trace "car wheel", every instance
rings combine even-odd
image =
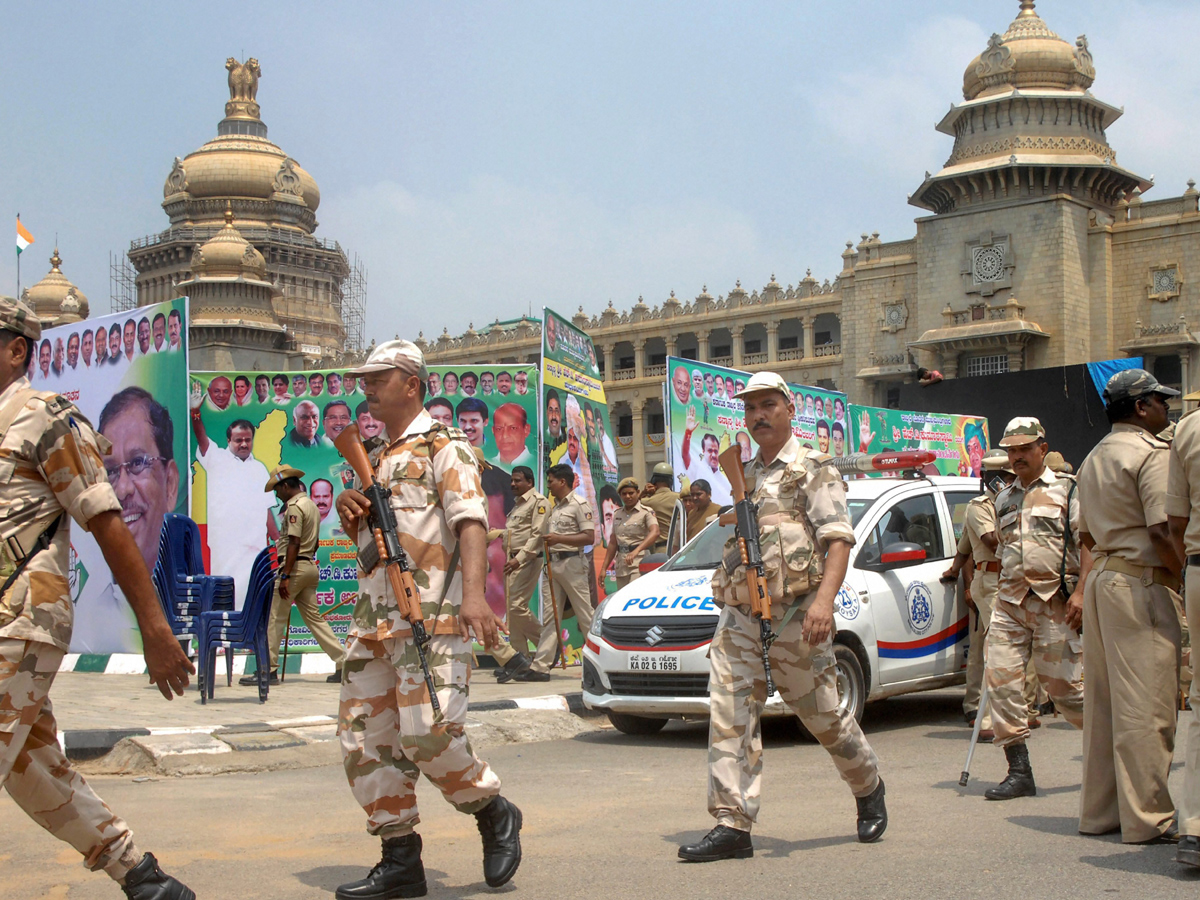
[[[609,711],[608,715],[613,726],[623,734],[632,735],[654,735],[663,729],[667,722],[666,718],[654,718],[625,714]]]
[[[855,720],[861,723],[865,706],[866,686],[862,666],[857,654],[847,645],[834,644],[836,678],[839,698],[839,710],[849,712]]]

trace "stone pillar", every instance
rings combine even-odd
[[[677,339],[675,333],[671,332],[665,340],[667,356],[677,356]]]
[[[1181,381],[1180,386],[1181,390],[1181,394],[1185,395],[1190,392],[1190,368],[1189,364],[1191,355],[1189,347],[1185,346],[1180,348],[1179,354],[1181,370]]]
[[[800,318],[803,338],[802,342],[803,350],[803,357],[806,359],[811,359],[815,356],[814,337],[814,325],[815,319],[808,317]]]
[[[770,320],[766,322],[768,363],[775,363],[778,359],[778,338],[779,320]]]
[[[709,340],[710,330],[704,329],[695,331],[698,343],[698,361],[705,362],[709,361]]]
[[[732,350],[733,365],[736,369],[743,364],[744,346],[743,338],[745,326],[739,323],[730,327]]]
[[[615,348],[615,344],[605,344],[598,349],[605,362],[603,380],[606,383],[613,381],[613,369],[615,362],[614,356]]]
[[[635,364],[635,378],[640,380],[643,376],[644,370],[645,350],[646,338],[636,338],[633,342],[635,352],[634,356]]]
[[[951,350],[943,353],[943,361],[941,369],[944,378],[949,379],[958,378],[959,354],[955,351]]]
[[[1009,363],[1009,372],[1015,372],[1022,371],[1023,367],[1023,347],[1019,344],[1011,344],[1007,346],[1007,352]]]
[[[646,439],[643,413],[645,401],[640,398],[636,397],[629,401],[633,425],[632,434],[633,466],[632,473],[641,485],[646,479],[646,468],[645,455]]]

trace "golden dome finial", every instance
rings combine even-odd
[[[1020,0],[1020,10],[1018,14],[1018,18],[1025,17],[1036,17],[1037,15],[1035,8],[1035,0]]]
[[[235,118],[260,120],[260,108],[256,101],[257,88],[261,72],[259,62],[253,57],[242,63],[230,56],[226,62],[230,99],[225,108],[227,118]]]
[[[226,227],[232,227],[234,219],[234,216],[232,211],[231,202],[227,200],[226,203],[224,215],[224,219]]]
[[[52,272],[59,272],[62,262],[59,252],[58,247],[56,246],[53,254],[49,261],[52,267]]]

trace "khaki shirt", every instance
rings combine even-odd
[[[588,503],[572,490],[560,500],[556,501],[542,521],[541,536],[553,533],[563,535],[569,535],[581,532],[594,533],[594,519],[592,511]],[[549,549],[551,553],[568,553],[583,552],[583,547],[560,544],[551,544]]]
[[[1200,418],[1194,411],[1185,416],[1178,422],[1170,449],[1166,511],[1169,516],[1189,518],[1184,537],[1185,553],[1189,556],[1200,554]]]
[[[687,531],[686,540],[689,541],[702,531],[707,524],[719,516],[721,506],[711,501],[704,511],[696,510],[687,517]]]
[[[1117,557],[1139,566],[1162,566],[1162,561],[1149,536],[1148,526],[1167,522],[1166,497],[1170,450],[1168,445],[1141,428],[1125,424],[1117,424],[1086,457],[1077,477],[1080,506],[1080,531],[1089,533],[1096,544],[1093,553]]]
[[[760,542],[767,579],[767,588],[773,603],[783,603],[815,589],[822,580],[828,543],[832,540],[841,540],[853,545],[855,538],[846,501],[846,485],[829,455],[801,447],[793,435],[770,464],[763,462],[761,448],[745,470],[748,495],[758,506]],[[726,546],[722,565],[713,576],[714,598],[722,603],[749,606],[749,597],[736,539],[731,537]]]
[[[1046,469],[1028,489],[1024,488],[1019,478],[999,493],[995,501],[1001,568],[998,599],[1019,605],[1030,591],[1046,601],[1060,590],[1060,574],[1064,553],[1064,536],[1069,518],[1070,540],[1066,542],[1066,576],[1078,576],[1080,569],[1079,534],[1079,491],[1070,491],[1075,478]]]
[[[963,532],[957,547],[957,553],[972,555],[975,564],[998,561],[998,557],[982,539],[983,535],[997,531],[994,499],[990,494],[986,493],[972,499],[967,506],[964,517]]]
[[[282,512],[282,522],[277,543],[277,550],[280,565],[284,564],[290,538],[294,536],[298,539],[297,558],[302,559],[314,560],[318,544],[320,525],[320,512],[308,494],[301,492],[288,501]]]
[[[550,509],[550,504],[546,497],[535,490],[531,489],[516,500],[506,520],[506,528],[499,532],[503,538],[506,558],[516,559],[519,565],[523,567],[538,558],[542,550],[541,542],[542,524]]]
[[[69,566],[71,519],[87,532],[91,518],[104,512],[122,509],[104,470],[103,455],[112,448],[73,404],[60,396],[43,392],[27,401],[0,441],[0,584],[7,580],[24,554],[9,547],[14,540],[27,548],[64,511],[69,515],[61,520],[49,548],[35,555],[6,594],[0,597],[0,637],[52,644],[65,652],[69,650],[73,619],[68,576]],[[31,387],[27,378],[20,378],[0,394],[0,411],[11,401],[17,392]]]
[[[650,509],[655,515],[658,520],[660,532],[658,544],[664,543],[667,539],[670,523],[676,504],[679,499],[679,494],[660,485],[652,496],[643,498],[639,502]]]
[[[475,520],[487,528],[487,507],[473,450],[461,431],[435,423],[423,409],[399,438],[393,440],[385,434],[365,443],[378,481],[390,491],[391,504],[397,523],[400,543],[407,554],[419,592],[427,629],[436,634],[457,634],[462,594],[461,566],[449,570],[461,524]],[[349,636],[376,640],[411,636],[411,628],[403,618],[388,581],[385,565],[379,564],[370,573],[359,570],[359,592]],[[360,549],[375,540],[369,529],[361,527],[357,538]],[[357,476],[353,487],[362,490]]]
[[[638,564],[645,553],[639,554],[634,564],[630,565],[625,562],[625,553],[630,552],[643,542],[650,532],[652,522],[656,522],[655,513],[641,502],[637,502],[632,512],[626,510],[623,505],[614,512],[613,523],[613,540],[617,542],[616,565],[616,573],[619,577],[639,573]]]

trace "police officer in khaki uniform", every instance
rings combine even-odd
[[[1125,844],[1175,839],[1174,806],[1167,785],[1174,750],[1181,633],[1175,609],[1182,561],[1171,543],[1165,506],[1169,460],[1169,446],[1154,436],[1168,425],[1168,398],[1180,395],[1143,369],[1126,369],[1112,376],[1103,393],[1111,431],[1087,456],[1078,475],[1081,541],[1092,553],[1093,565],[1085,586],[1083,639],[1087,673],[1084,707],[1083,768],[1079,832],[1102,835],[1119,827]]]
[[[97,433],[75,405],[54,393],[32,389],[26,373],[30,351],[41,335],[38,317],[24,302],[0,297],[0,783],[32,820],[80,852],[88,869],[106,872],[132,900],[195,900],[195,893],[160,869],[153,855],[139,852],[129,826],[100,799],[63,753],[48,693],[70,645],[74,612],[68,576],[71,539],[74,526],[91,533],[136,617],[142,640],[148,675],[168,700],[185,690],[194,671],[164,617],[141,551],[125,523],[112,483],[133,478],[127,464],[113,465],[111,442]],[[11,886],[21,883],[16,872],[4,878]]]
[[[528,466],[518,465],[512,469],[511,482],[515,503],[506,520],[506,528],[489,531],[488,540],[503,539],[505,555],[504,573],[507,608],[508,639],[500,638],[500,644],[492,655],[501,665],[493,671],[499,681],[550,681],[549,666],[544,660],[531,661],[527,655],[530,643],[538,647],[544,638],[553,640],[553,618],[534,616],[530,605],[542,568],[542,524],[550,508],[548,500],[534,488],[534,474]],[[549,618],[549,623],[543,623],[542,618]]]
[[[636,479],[630,477],[622,480],[618,485],[618,493],[624,505],[614,513],[612,533],[604,560],[603,571],[607,572],[616,563],[616,585],[622,589],[639,576],[639,564],[646,551],[657,543],[659,528],[655,513],[639,500],[640,492]]]
[[[745,421],[760,449],[746,469],[747,494],[758,506],[767,588],[777,635],[769,650],[773,678],[784,702],[826,750],[858,803],[858,841],[876,842],[887,828],[884,781],[879,776],[878,761],[852,713],[839,705],[833,637],[833,605],[845,576],[854,535],[845,497],[846,488],[829,455],[802,448],[792,433],[793,400],[785,382],[776,372],[755,373],[737,397],[745,402]],[[731,538],[712,582],[713,597],[722,609],[710,650],[709,812],[718,823],[700,842],[679,847],[678,856],[686,861],[701,862],[754,856],[750,832],[760,806],[762,747],[760,716],[767,695],[759,621],[752,618],[745,571],[737,543]]]
[[[659,523],[659,536],[652,552],[666,552],[670,524],[679,495],[673,488],[674,479],[673,470],[670,464],[663,462],[654,466],[650,480],[643,489],[642,503],[653,511]]]
[[[320,615],[316,595],[318,576],[316,560],[321,515],[300,481],[306,473],[288,465],[279,465],[272,470],[264,491],[273,492],[283,504],[279,537],[276,544],[279,568],[269,621],[267,638],[270,656],[270,684],[278,684],[278,664],[280,644],[290,623],[291,605],[295,604],[305,624],[322,649],[335,663],[336,671],[327,678],[329,683],[340,683],[345,651],[326,620]],[[240,680],[240,684],[257,685],[257,676],[249,675]]]
[[[595,540],[594,515],[586,501],[574,492],[574,472],[569,465],[561,463],[550,467],[547,474],[547,486],[555,502],[542,523],[542,537],[549,544],[547,566],[552,576],[553,593],[561,621],[565,604],[569,601],[575,613],[581,635],[586,635],[591,626],[594,612],[587,583],[591,575],[582,549]],[[535,665],[540,662],[548,672],[558,648],[558,634],[542,634],[535,658]]]

